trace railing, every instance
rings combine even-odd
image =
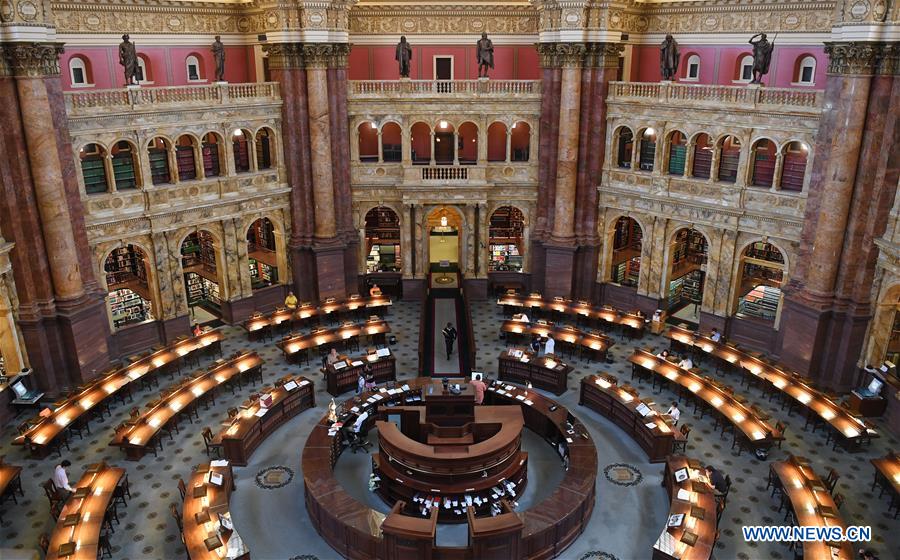
[[[421,180],[440,180],[444,181],[455,180],[468,180],[468,167],[421,167]]]
[[[823,90],[810,90],[745,86],[702,85],[667,83],[625,82],[612,82],[609,101],[629,99],[645,99],[668,103],[685,102],[689,104],[721,106],[743,106],[748,108],[763,107],[782,107],[790,110],[811,111],[821,111],[823,100]]]
[[[115,89],[65,92],[66,107],[69,114],[93,114],[99,112],[134,109],[138,105],[143,109],[156,106],[191,104],[202,105],[221,105],[262,100],[280,100],[280,91],[278,82],[264,82],[262,83],[218,84],[187,86],[123,88]]]
[[[388,98],[405,96],[422,97],[470,96],[490,96],[539,97],[541,90],[541,80],[492,80],[488,79],[470,80],[366,80],[348,81],[349,97],[362,99],[375,98]]]

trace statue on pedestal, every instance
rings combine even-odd
[[[750,84],[760,84],[763,76],[768,73],[771,61],[771,57],[774,46],[774,39],[770,44],[765,33],[760,33],[753,36],[749,42],[753,47],[753,65],[752,70],[753,76]],[[761,39],[754,41],[758,36]]]
[[[483,32],[480,39],[476,45],[476,57],[479,67],[479,78],[483,77],[488,78],[488,68],[493,69],[494,67],[494,50],[492,41],[487,37],[487,33]]]
[[[125,85],[135,85],[139,83],[141,77],[138,72],[138,59],[134,43],[130,42],[130,37],[127,33],[122,36],[123,41],[119,46],[119,63],[124,67],[125,81]]]
[[[675,79],[678,70],[680,58],[680,53],[678,49],[678,45],[671,34],[667,34],[664,41],[661,45],[660,50],[660,65],[662,80],[669,81]]]
[[[216,81],[221,82],[225,81],[224,79],[225,65],[225,51],[224,46],[220,39],[220,35],[216,35],[211,48],[215,63],[215,71]]]
[[[400,41],[396,46],[395,59],[399,64],[400,77],[409,78],[410,68],[410,64],[412,57],[412,49],[405,36],[401,36]]]

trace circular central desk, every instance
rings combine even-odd
[[[530,509],[517,512],[504,500],[502,512],[495,516],[477,516],[474,507],[466,510],[469,534],[468,546],[458,547],[437,546],[434,539],[439,510],[433,508],[423,516],[406,514],[403,499],[397,502],[391,512],[385,515],[356,500],[336,480],[332,470],[346,446],[340,432],[335,430],[327,415],[311,430],[302,454],[306,506],[312,523],[323,539],[342,556],[356,560],[456,559],[542,559],[556,557],[582,533],[593,511],[597,465],[596,448],[586,428],[563,406],[539,394],[509,384],[493,383],[486,392],[485,405],[520,407],[525,426],[541,437],[556,450],[567,469],[563,479],[550,495]],[[341,407],[338,418],[345,426],[351,425],[365,412],[362,432],[377,421],[385,421],[392,408],[421,405],[423,389],[435,383],[432,378],[417,378],[391,388],[380,388],[348,400]],[[466,383],[452,378],[450,383]]]

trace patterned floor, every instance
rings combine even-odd
[[[644,560],[663,526],[668,504],[660,484],[662,467],[648,464],[638,446],[597,413],[576,406],[579,378],[603,370],[630,381],[627,357],[634,346],[619,340],[611,352],[612,365],[575,360],[568,391],[557,399],[575,412],[592,433],[600,456],[596,507],[588,530],[561,556],[570,560]],[[187,478],[193,466],[206,460],[199,426],[217,426],[229,407],[239,404],[247,395],[226,396],[210,411],[200,411],[202,421],[169,441],[159,458],[146,457],[140,462],[126,462],[119,450],[108,446],[113,427],[127,414],[127,406],[113,408],[113,418],[91,424],[93,434],[71,442],[71,478],[77,479],[87,464],[102,459],[127,468],[133,496],[112,539],[115,558],[124,560],[184,557],[177,529],[167,510],[169,503],[178,501],[177,478]],[[317,383],[317,407],[286,424],[254,453],[250,466],[235,469],[238,491],[232,496],[233,521],[256,559],[327,560],[337,555],[310,530],[302,500],[302,474],[298,465],[303,441],[330,401],[315,367],[307,366],[298,369]],[[886,515],[887,503],[871,493],[872,468],[868,460],[900,447],[895,437],[882,437],[862,454],[833,453],[822,432],[810,435],[802,431],[803,419],[797,412],[791,418],[776,405],[760,398],[758,389],[739,391],[788,426],[783,450],[774,450],[769,460],[782,460],[790,451],[808,457],[819,474],[825,474],[827,465],[834,466],[842,476],[836,489],[848,499],[841,511],[847,524],[872,525],[875,547],[883,560],[900,557],[900,523]],[[682,421],[695,425],[688,447],[688,455],[716,465],[732,476],[734,484],[722,522],[717,559],[791,558],[787,547],[779,544],[746,544],[740,538],[740,525],[779,523],[783,520],[765,489],[767,464],[745,453],[739,457],[730,450],[730,440],[720,439],[709,417],[698,421],[691,417],[692,406],[682,406]],[[30,557],[42,532],[52,531],[49,508],[39,484],[49,477],[58,458],[37,461],[26,458],[21,449],[10,445],[14,430],[11,423],[0,430],[0,452],[8,462],[24,466],[23,482],[26,498],[3,505],[6,520],[0,530],[0,558]],[[394,348],[401,379],[415,375],[419,320],[419,303],[396,303],[388,319],[399,342]],[[472,315],[478,350],[478,367],[496,377],[496,357],[505,344],[496,336],[502,315],[494,302],[473,303]],[[256,348],[265,359],[264,380],[269,382],[298,367],[287,365],[272,342],[249,343],[241,330],[226,327],[225,354],[244,348]],[[654,398],[661,406],[675,397],[668,389],[658,390]],[[135,394],[135,406],[141,406],[156,395],[155,390]],[[640,344],[660,348],[667,340],[648,335]],[[642,395],[651,395],[650,383],[636,383]],[[737,375],[726,375],[726,381],[737,386]],[[700,368],[713,375],[705,363]]]

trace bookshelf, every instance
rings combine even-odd
[[[622,129],[619,136],[618,148],[617,152],[618,160],[618,167],[629,169],[631,168],[631,160],[633,149],[633,135],[631,131],[627,129]]]
[[[85,187],[86,193],[91,194],[106,192],[108,188],[103,156],[98,153],[93,154],[82,154],[81,159],[81,166]]]
[[[271,154],[271,143],[268,134],[262,131],[257,135],[255,143],[258,169],[268,169],[271,165],[272,161]]]
[[[516,243],[490,243],[490,252],[489,271],[507,271],[522,272],[523,260]]]
[[[637,256],[613,266],[613,281],[624,286],[637,286],[639,277],[641,257]]]
[[[639,166],[641,171],[653,171],[656,146],[656,142],[645,139],[640,142]]]
[[[757,149],[753,170],[752,185],[760,187],[771,188],[775,170],[775,157],[759,149]]]
[[[383,271],[394,272],[399,271],[402,267],[400,239],[400,228],[399,217],[392,209],[385,207],[378,207],[369,211],[366,216],[365,232],[368,251],[367,262],[367,272],[371,273]]]
[[[515,239],[520,239],[524,233],[524,215],[518,208],[510,206],[504,206],[499,208],[491,215],[489,229],[489,238]]]
[[[250,258],[249,261],[249,270],[253,289],[257,289],[273,285],[278,282],[278,273],[277,268],[271,266],[263,262]]]
[[[780,184],[781,190],[797,192],[802,191],[806,169],[807,161],[807,157],[805,153],[801,151],[786,151],[783,160],[783,166]]]
[[[668,308],[671,311],[692,303],[700,304],[702,301],[704,274],[702,270],[694,270],[680,277],[674,279],[669,282],[669,288],[667,296]]]
[[[718,180],[728,182],[735,182],[737,177],[740,152],[740,146],[724,146],[721,151],[718,174]]]
[[[668,170],[669,174],[681,176],[684,172],[684,168],[686,163],[686,146],[682,145],[673,145],[671,146]]]
[[[195,272],[189,272],[185,274],[185,282],[188,305],[193,306],[206,304],[210,304],[218,310],[221,304],[218,284],[208,279],[201,276]]]
[[[237,172],[248,172],[250,169],[249,154],[248,144],[243,133],[239,136],[235,137],[233,144],[235,167]]]
[[[692,170],[692,176],[696,178],[706,179],[710,178],[712,155],[712,150],[707,146],[698,145],[695,146]]]
[[[176,162],[178,174],[180,180],[188,180],[195,179],[197,174],[193,146],[189,145],[185,146],[180,145],[176,147]]]
[[[204,171],[206,177],[211,177],[220,176],[221,173],[220,168],[219,152],[217,144],[203,143],[202,152]]]
[[[151,308],[150,302],[144,299],[137,293],[127,288],[110,291],[108,299],[115,328],[152,319]]]
[[[168,158],[168,153],[165,148],[148,148],[148,153],[151,177],[153,185],[163,184],[171,182],[170,177]]]
[[[766,261],[783,264],[784,262],[783,256],[781,252],[778,248],[771,244],[759,241],[761,242],[755,242],[748,246],[744,253],[744,256]]]
[[[115,150],[113,150],[112,161],[113,171],[116,188],[118,190],[125,190],[137,188],[137,182],[135,168],[134,154],[130,145],[126,142],[120,142]]]
[[[770,286],[760,285],[755,287],[739,299],[738,308],[738,314],[763,319],[769,321],[774,321],[781,296],[781,289]]]

